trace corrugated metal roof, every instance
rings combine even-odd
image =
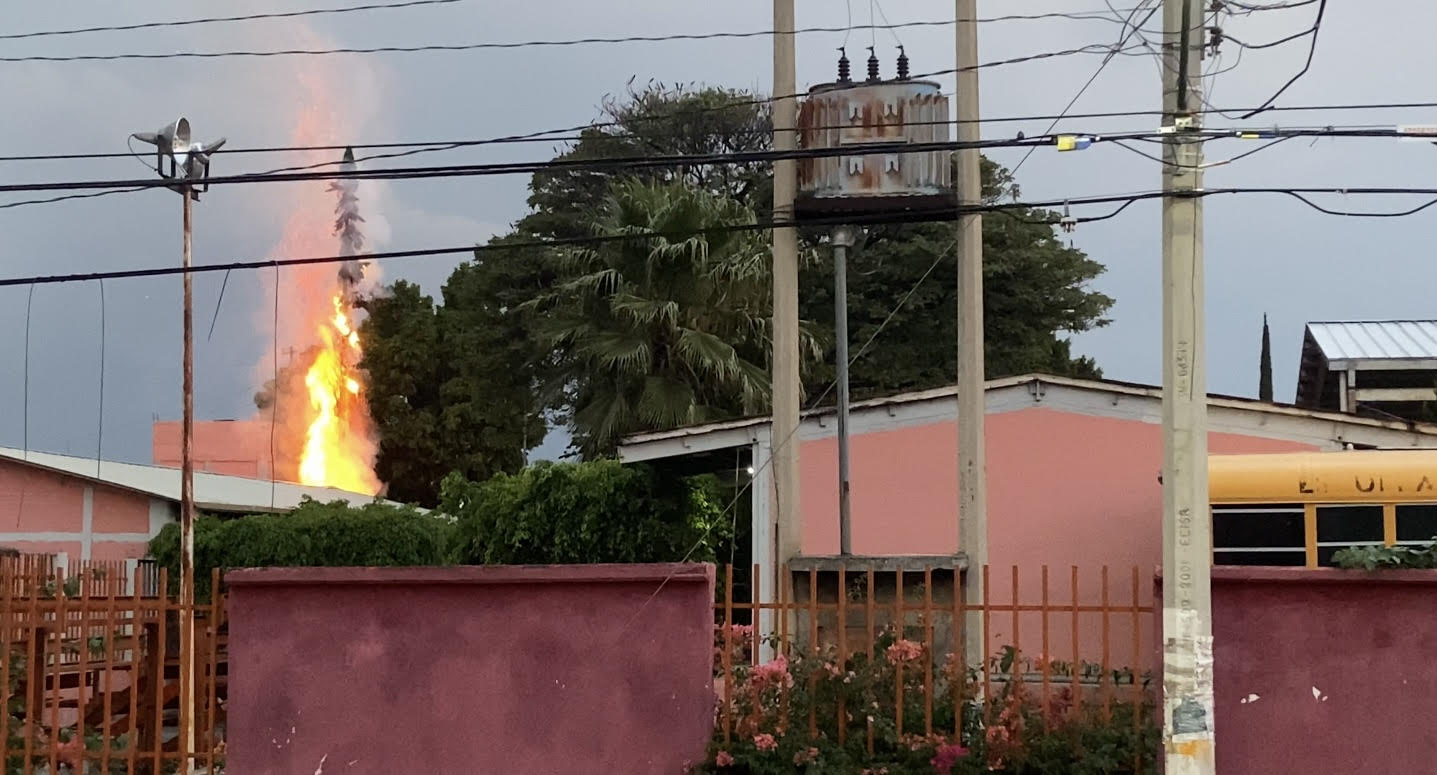
[[[1394,321],[1312,322],[1307,325],[1308,330],[1328,361],[1381,360],[1412,360],[1437,359],[1437,321],[1423,320]]]
[[[195,501],[202,508],[225,511],[263,511],[271,509],[288,510],[298,505],[304,496],[324,503],[340,499],[358,507],[374,500],[371,496],[331,488],[306,486],[289,483],[225,475],[196,471],[194,475]],[[0,458],[61,472],[174,501],[179,501],[181,472],[176,468],[108,461],[47,453],[0,447]]]

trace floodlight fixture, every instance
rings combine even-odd
[[[208,179],[211,155],[227,142],[223,137],[206,143],[192,142],[191,127],[188,119],[181,117],[155,132],[139,132],[131,134],[132,138],[155,146],[155,171],[162,177],[176,182],[170,188],[181,193],[188,192],[191,199],[198,200],[200,193],[208,190]]]

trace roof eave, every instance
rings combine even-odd
[[[749,418],[633,435],[621,441],[619,447],[620,458],[626,462],[635,462],[671,456],[672,452],[645,451],[641,447],[682,443],[685,454],[739,446],[755,441],[760,430],[771,423],[768,417]],[[1437,436],[1437,425],[1384,420],[1248,398],[1208,394],[1208,405],[1377,428],[1407,431]],[[988,381],[985,390],[997,390],[1032,384],[1044,384],[1137,397],[1161,399],[1162,392],[1160,387],[1114,381],[1097,381],[1042,374],[1028,374]],[[889,406],[952,398],[956,390],[951,387],[935,389],[856,402],[851,407],[852,412],[869,411]],[[832,408],[804,411],[803,418],[821,417],[832,413]]]

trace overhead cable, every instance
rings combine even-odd
[[[1327,0],[1318,0],[1318,6],[1314,23],[1308,31],[1297,36],[1310,35],[1310,44],[1303,67],[1257,108],[1243,115],[1242,119],[1248,119],[1269,109],[1269,106],[1289,88],[1304,76],[1310,69],[1314,57]]]
[[[418,6],[452,4],[463,0],[410,0],[401,2],[296,11],[103,26],[69,29],[0,34],[0,41],[84,34],[164,28],[220,23],[239,22],[403,8]],[[651,36],[598,37],[568,40],[541,40],[505,43],[481,44],[489,48],[514,48],[536,46],[568,46],[573,45],[762,37],[780,34],[770,29],[766,30],[659,35]],[[1058,19],[1113,22],[1118,21],[1103,14],[1093,11],[1073,12],[1020,13],[958,20],[925,20],[875,25],[874,29],[894,30],[908,28],[950,26],[959,21],[973,21],[977,23],[991,23]],[[813,26],[783,33],[792,34],[847,32],[852,24],[842,27]],[[334,53],[347,53],[335,49]]]
[[[400,2],[282,12],[264,13],[223,17],[214,17],[93,27],[0,34],[0,40],[13,40],[95,33],[126,31],[199,25],[324,15],[343,14],[366,11],[381,10],[457,3],[463,0],[407,0]]]
[[[222,148],[216,151],[216,155],[233,155],[308,152],[340,152],[344,150],[415,149],[421,153],[492,145],[561,142],[638,140],[685,136],[677,133],[644,133],[628,132],[572,134],[586,130],[618,128],[620,122],[595,122],[566,128],[487,138],[396,142]],[[1162,116],[1162,111],[1153,108],[1096,112],[993,116],[979,119],[984,124],[1018,123],[1061,119],[1099,119]],[[1420,109],[1437,109],[1437,101],[1432,102],[1320,104],[1266,107],[1262,112],[1334,112]],[[54,153],[19,155],[0,155],[0,162],[104,159],[133,157],[131,152],[112,152]],[[658,120],[752,105],[755,101],[745,101],[722,106],[671,112],[654,118]],[[1258,109],[1250,106],[1202,109],[1194,112],[1204,114],[1239,113]],[[954,120],[905,122],[907,126],[954,125]],[[843,128],[834,126],[810,127],[820,129]],[[378,157],[368,156],[355,161],[370,160]],[[338,165],[338,160],[324,164]],[[637,121],[650,117],[635,117]]]
[[[1167,137],[1167,132],[1149,131],[1096,135],[1068,134],[992,139],[969,142],[950,141],[923,143],[887,142],[864,145],[860,150],[853,146],[784,150],[575,159],[563,158],[540,161],[344,170],[314,170],[298,172],[254,173],[209,177],[203,183],[210,185],[244,184],[266,182],[296,182],[343,179],[396,180],[524,174],[560,170],[619,170],[767,162],[789,159],[833,158],[852,155],[857,151],[863,154],[901,154],[1050,145],[1062,150],[1078,150],[1094,144]],[[1397,129],[1218,129],[1213,127],[1188,134],[1212,140],[1228,138],[1271,139],[1283,137],[1408,137]],[[85,180],[0,184],[0,193],[113,189],[169,188],[175,184],[166,178],[142,179]]]
[[[469,254],[536,248],[587,246],[662,238],[687,238],[700,235],[770,230],[776,228],[801,228],[840,224],[856,226],[935,222],[950,222],[967,213],[995,213],[1117,203],[1115,210],[1103,215],[1037,222],[1057,226],[1063,222],[1086,223],[1110,219],[1138,202],[1168,197],[1201,198],[1223,195],[1272,194],[1292,197],[1324,214],[1349,217],[1404,217],[1437,205],[1437,188],[1331,187],[1211,188],[1179,193],[1156,191],[1074,197],[1037,201],[990,203],[969,206],[924,208],[878,215],[858,215],[844,214],[799,220],[777,220],[723,225],[702,229],[665,232],[656,231],[540,240],[495,242],[489,244],[367,253],[363,257],[366,261]],[[283,258],[185,266],[168,266],[126,270],[0,278],[0,287],[24,286],[206,273],[306,265],[342,263],[355,257],[334,255],[302,258]],[[1405,210],[1382,212],[1356,212],[1319,205],[1309,197],[1317,195],[1422,195],[1435,197],[1425,203]]]
[[[45,62],[51,63],[105,61],[192,59],[259,58],[290,56],[322,56],[348,54],[455,52],[482,50],[563,47],[586,45],[770,37],[776,34],[772,29],[741,32],[689,33],[642,36],[595,37],[559,40],[534,40],[518,42],[483,42],[452,44],[429,44],[406,46],[346,47],[320,49],[299,49],[163,52],[157,53],[79,54],[64,55],[52,54],[16,55],[0,56],[0,63]],[[1089,46],[981,64],[976,67],[986,68],[1061,56],[1107,52],[1108,46]],[[948,26],[955,22],[946,20],[906,22],[889,26],[894,28]],[[811,27],[797,30],[792,34],[845,32],[844,27]]]

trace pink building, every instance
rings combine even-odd
[[[214,420],[195,422],[194,427],[194,448],[195,470],[268,480],[272,470],[272,428],[269,422],[254,420]],[[179,467],[181,463],[181,421],[155,421],[152,427],[152,462],[158,466]]]
[[[999,604],[1009,597],[1008,570],[1017,566],[1032,581],[1044,565],[1053,569],[1053,595],[1068,595],[1071,566],[1095,577],[1105,565],[1125,581],[1134,568],[1144,569],[1144,594],[1150,594],[1151,570],[1161,565],[1161,401],[1158,387],[1031,375],[990,381],[986,393],[986,437],[989,525],[988,563],[996,579],[989,592]],[[852,565],[964,568],[967,560],[958,541],[956,404],[953,389],[946,388],[854,403],[851,411]],[[1214,455],[1372,447],[1437,447],[1437,426],[1379,420],[1214,395],[1209,399],[1210,451]],[[752,467],[753,558],[761,567],[761,597],[770,599],[775,581],[771,454],[773,444],[768,418],[754,418],[641,435],[625,440],[620,456],[630,462],[712,454],[715,468],[732,467],[737,454]],[[795,565],[830,567],[838,549],[836,430],[831,409],[806,413],[800,431],[801,561]],[[1100,593],[1086,576],[1080,585],[1085,599]]]
[[[147,542],[168,523],[177,519],[181,475],[178,468],[135,464],[0,448],[0,544],[28,553],[59,554],[74,560],[117,560],[143,557]],[[342,500],[357,504],[370,502],[371,496],[337,490],[197,471],[194,478],[196,505],[203,512],[223,514],[248,514],[292,509],[305,497],[323,501]]]

